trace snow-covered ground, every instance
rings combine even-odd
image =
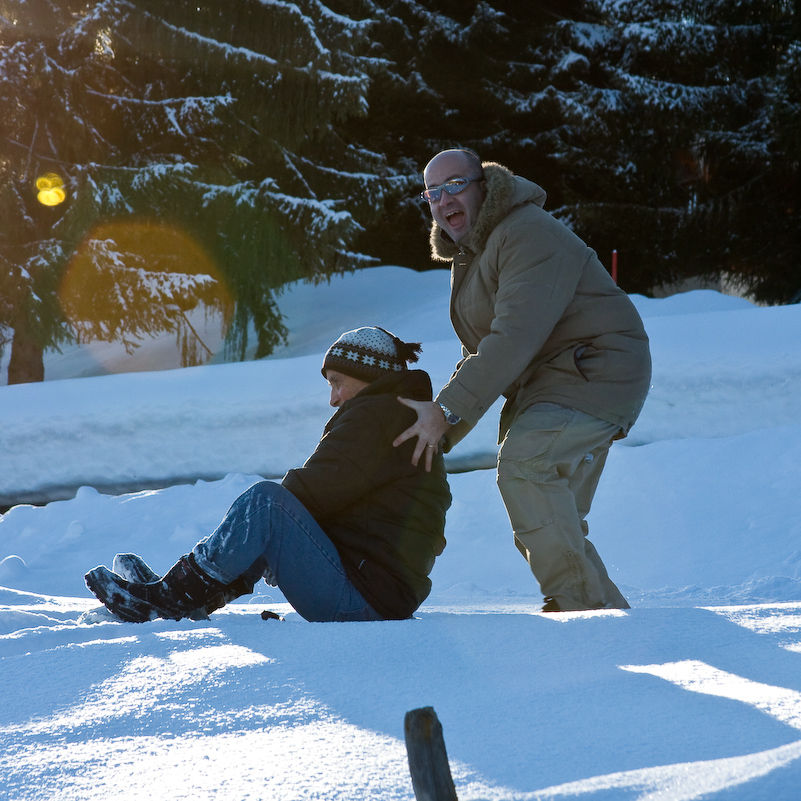
[[[425,343],[421,365],[441,385],[459,353],[447,320],[447,274],[381,268],[287,291],[279,301],[291,329],[290,342],[273,358],[260,362],[68,379],[112,370],[126,359],[111,349],[71,349],[48,358],[44,384],[0,387],[0,504],[62,497],[44,506],[15,505],[0,520],[0,799],[413,799],[402,735],[407,710],[432,705],[441,719],[459,799],[798,799],[801,785],[801,433],[801,307],[758,308],[743,300],[703,290],[661,300],[634,297],[652,340],[654,383],[641,419],[628,439],[614,446],[590,517],[591,537],[633,607],[630,611],[542,615],[538,588],[515,549],[490,468],[453,473],[446,549],[433,570],[434,590],[413,621],[357,624],[308,624],[291,611],[279,592],[265,586],[204,622],[82,623],[79,616],[96,605],[83,584],[83,572],[125,550],[139,553],[161,571],[212,529],[234,497],[260,476],[277,478],[311,451],[330,411],[319,367],[323,351],[343,330],[372,323]],[[452,470],[493,464],[497,417],[492,413],[451,456]],[[265,607],[284,613],[286,622],[260,620]],[[152,360],[164,342],[139,350]]]

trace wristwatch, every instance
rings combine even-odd
[[[445,405],[440,402],[438,402],[445,416],[446,422],[450,425],[454,425],[460,422],[461,418],[454,413],[449,410]]]

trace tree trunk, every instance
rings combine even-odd
[[[44,348],[40,341],[32,332],[30,322],[26,316],[22,315],[19,319],[13,335],[10,359],[8,369],[8,385],[44,381],[44,364],[43,360]]]

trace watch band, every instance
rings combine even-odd
[[[438,402],[445,416],[446,422],[450,425],[454,425],[460,422],[461,418],[449,410],[445,405],[440,402]]]

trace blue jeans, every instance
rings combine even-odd
[[[317,622],[383,620],[362,596],[347,576],[336,548],[305,507],[282,485],[267,480],[254,485],[237,498],[214,533],[197,544],[193,550],[198,566],[210,576],[228,585],[246,572],[256,578],[263,573],[271,577],[297,612],[307,620]]]

